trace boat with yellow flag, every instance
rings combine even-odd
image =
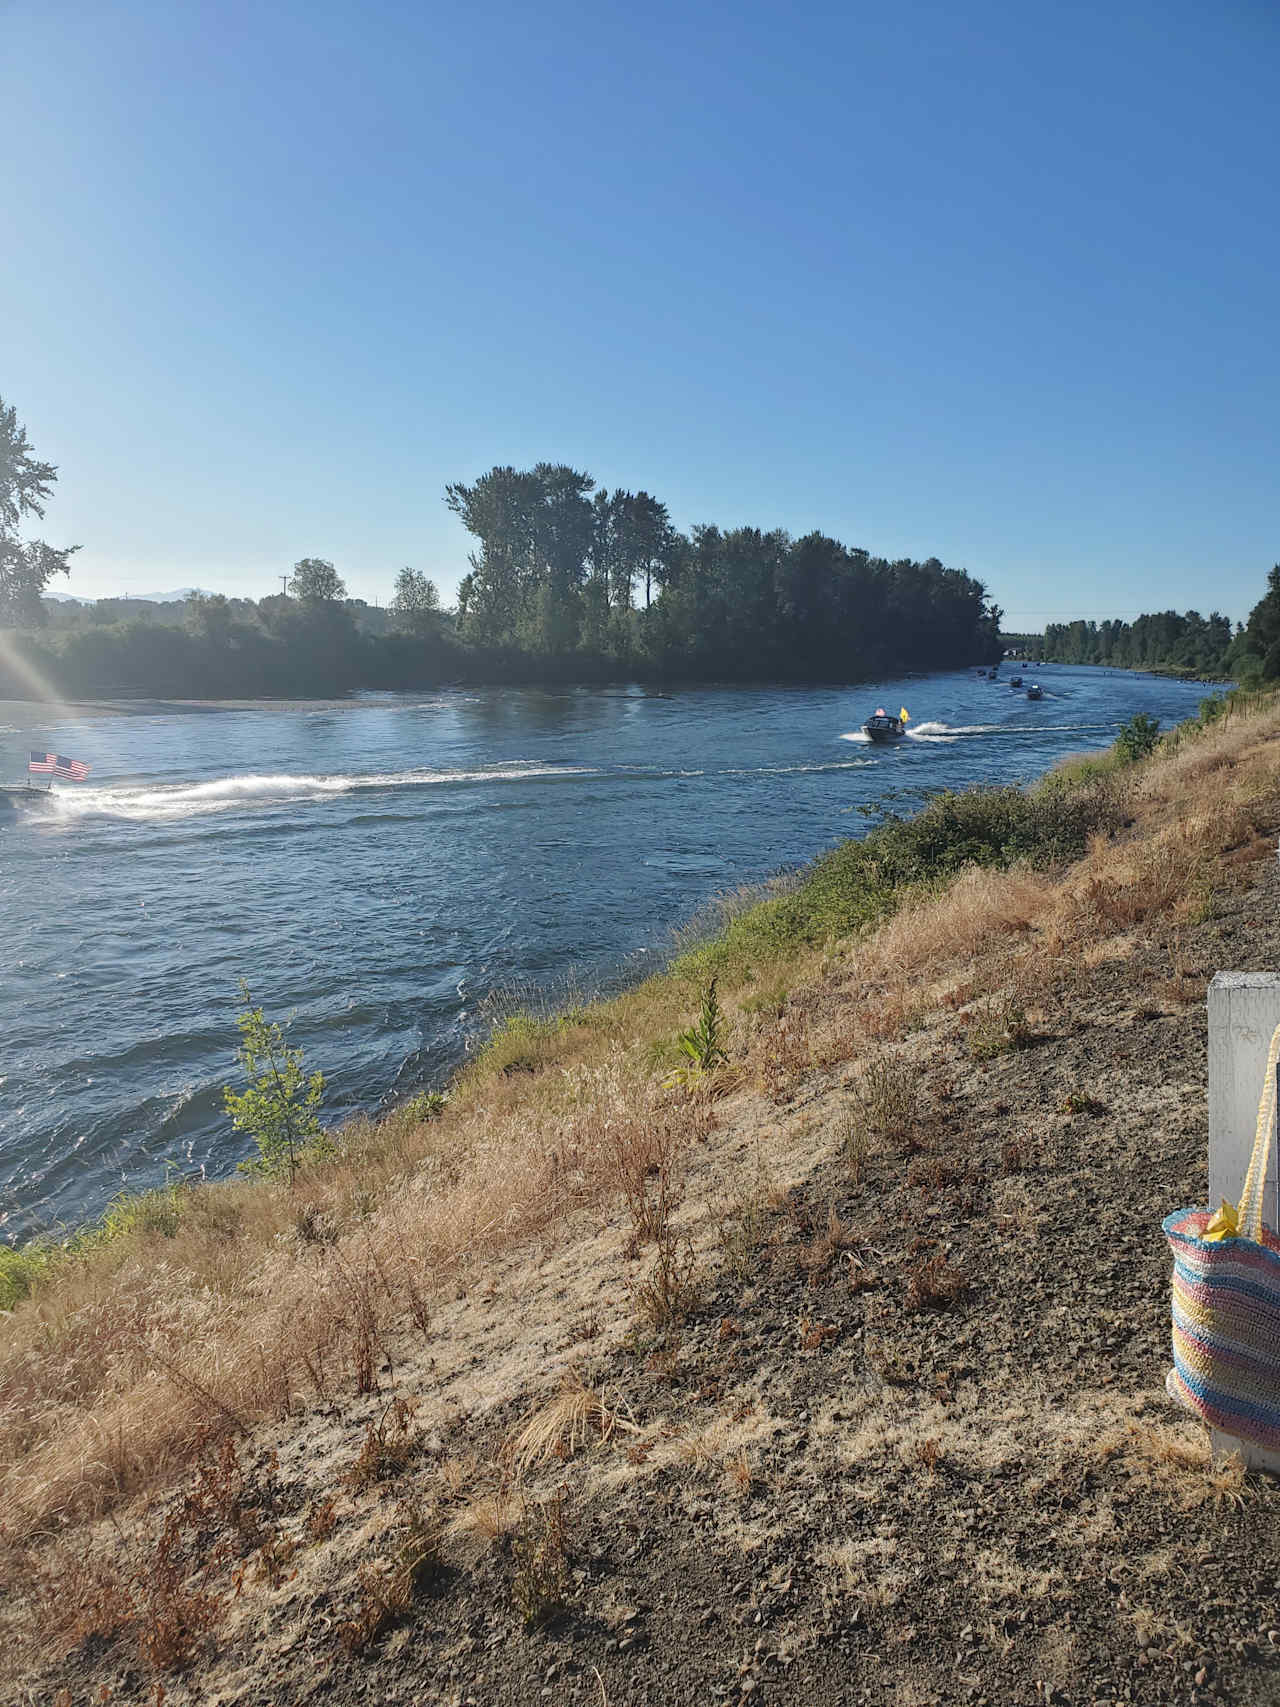
[[[863,731],[873,743],[890,743],[903,737],[906,732],[906,724],[910,720],[908,711],[904,706],[896,716],[888,715],[884,709],[879,707],[863,726]]]

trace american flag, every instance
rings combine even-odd
[[[30,751],[28,768],[30,774],[38,774],[70,780],[84,780],[88,775],[91,767],[84,762],[53,753]]]

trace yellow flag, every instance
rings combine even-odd
[[[1237,1208],[1224,1199],[1219,1210],[1211,1216],[1201,1236],[1205,1242],[1216,1242],[1226,1238],[1239,1236],[1239,1221]]]
[[[910,720],[910,714],[904,706],[900,712],[900,721],[905,722]]]

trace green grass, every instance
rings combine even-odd
[[[573,1023],[569,1015],[540,1018],[526,1011],[520,1010],[509,1014],[497,1024],[477,1053],[471,1065],[473,1075],[486,1072],[510,1074],[535,1071],[547,1057],[548,1049]]]
[[[50,1253],[46,1247],[33,1244],[20,1249],[0,1245],[0,1310],[9,1311],[30,1294],[35,1283],[50,1261]]]
[[[55,1265],[98,1246],[129,1236],[155,1234],[171,1239],[178,1234],[195,1189],[174,1179],[163,1187],[135,1193],[124,1192],[112,1199],[97,1222],[91,1223],[60,1239],[44,1234],[17,1248],[0,1244],[0,1310],[9,1310],[30,1294],[42,1276]]]

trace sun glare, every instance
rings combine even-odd
[[[61,695],[55,686],[21,655],[13,643],[11,636],[0,630],[0,663],[21,684],[30,690],[32,698],[43,703],[59,705],[63,703]]]

